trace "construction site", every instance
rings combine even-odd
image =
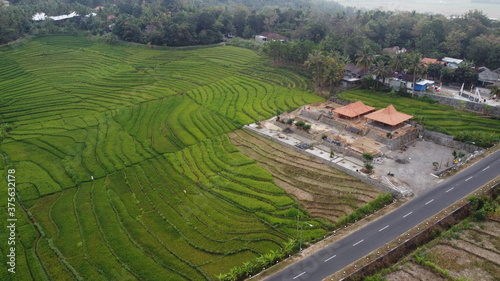
[[[391,105],[379,110],[366,105],[359,101],[345,105],[329,101],[325,101],[303,106],[292,112],[282,114],[255,124],[246,125],[246,128],[266,137],[293,147],[329,163],[331,165],[357,177],[366,182],[395,192],[404,196],[418,194],[439,183],[441,179],[434,174],[437,170],[453,165],[453,148],[446,147],[433,142],[424,140],[417,125],[411,121],[412,116],[399,112]],[[366,169],[368,162],[374,169]],[[366,154],[370,155],[371,160],[367,161]],[[435,163],[440,163],[438,168]]]
[[[325,101],[304,106],[292,112],[281,115],[272,122],[280,128],[293,132],[316,142],[320,142],[336,151],[341,151],[360,158],[363,153],[369,153],[375,156],[379,156],[391,150],[399,149],[418,139],[418,129],[414,126],[407,122],[412,116],[397,111],[392,105],[378,111],[373,107],[365,105],[360,101],[346,105],[337,104],[331,101]],[[302,127],[296,125],[302,121],[311,127],[306,130]]]

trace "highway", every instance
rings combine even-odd
[[[297,281],[301,280],[314,281],[319,281],[338,271],[375,250],[409,230],[413,227],[438,213],[442,210],[488,182],[500,174],[500,151],[497,151],[454,176],[444,181],[428,191],[406,203],[397,209],[347,236],[302,260],[265,279],[267,281],[277,281],[288,280]]]

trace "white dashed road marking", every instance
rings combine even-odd
[[[427,205],[434,201],[434,199],[431,200],[425,203],[425,205]]]
[[[358,242],[354,244],[353,243],[353,247],[363,242],[365,240],[363,239]]]
[[[386,226],[380,229],[379,232],[380,232],[384,230],[390,226],[388,225],[386,225]]]
[[[327,262],[332,259],[336,257],[336,255],[333,256],[325,260],[324,262]]]
[[[302,272],[302,273],[294,277],[293,279],[296,279],[305,274],[307,272]]]
[[[490,168],[490,166],[485,167],[487,168],[482,169],[482,171],[484,171]]]
[[[446,193],[447,193],[454,189],[454,187],[451,188],[447,190],[446,189]]]
[[[404,218],[412,214],[412,212],[409,212],[409,213],[403,216],[403,218]]]
[[[472,176],[468,178],[464,181],[466,182],[473,178]]]

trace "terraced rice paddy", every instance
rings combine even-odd
[[[0,121],[2,125],[0,175],[5,179],[7,169],[16,169],[17,211],[16,275],[1,270],[0,280],[214,280],[216,275],[283,246],[288,240],[297,238],[297,216],[314,226],[303,231],[304,240],[319,238],[326,233],[324,218],[332,220],[373,199],[377,192],[330,168],[318,167],[317,178],[310,167],[282,164],[275,171],[270,167],[298,156],[249,135],[254,143],[232,138],[249,134],[241,131],[229,135],[244,124],[271,117],[277,111],[291,110],[301,105],[322,100],[316,96],[302,90],[306,88],[305,80],[298,75],[282,71],[273,72],[266,59],[249,50],[223,46],[180,50],[159,50],[137,45],[108,45],[77,37],[42,37],[0,49]],[[316,203],[299,200],[303,206],[281,188],[287,168],[291,172],[302,169],[302,176],[289,183],[314,194]],[[339,181],[339,186],[328,192],[328,199],[321,199],[321,189],[316,184],[326,188],[324,181]],[[8,244],[1,242],[1,263],[7,263]],[[268,150],[277,158],[271,162],[262,158]],[[7,206],[6,191],[0,194],[0,206]],[[7,212],[0,212],[0,220],[6,221]],[[312,160],[300,159],[301,164],[307,165]],[[1,232],[0,240],[7,241],[7,235]],[[327,200],[336,204],[330,208]],[[254,146],[261,141],[262,147]]]
[[[307,156],[287,147],[242,130],[238,130],[229,134],[233,143],[244,153],[257,161],[258,165],[262,166],[272,174],[277,185],[291,194],[314,216],[321,217],[336,222],[338,218],[350,214],[358,207],[375,199],[378,194],[376,190],[344,173],[334,169],[313,158]]]

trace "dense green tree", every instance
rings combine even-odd
[[[466,51],[468,59],[475,61],[479,65],[489,65],[492,69],[500,68],[500,36],[492,35],[482,35],[473,39],[468,47]]]
[[[339,85],[342,78],[345,72],[345,60],[344,60],[338,56],[330,56],[326,58],[324,64],[324,73],[323,75],[324,85],[330,87],[330,91],[332,91],[334,87]]]
[[[129,16],[120,17],[113,29],[113,33],[122,39],[122,40],[142,43],[144,37],[140,27],[136,24],[135,19]]]
[[[312,70],[313,75],[313,79],[315,83],[316,86],[321,87],[322,85],[324,75],[325,57],[323,53],[320,51],[316,50],[309,54],[308,59],[304,64],[304,65]]]
[[[460,64],[456,70],[454,71],[456,82],[461,83],[465,83],[466,86],[476,85],[478,79],[478,75],[473,69],[473,64],[465,62],[465,63]]]
[[[400,53],[393,56],[389,62],[389,68],[390,68],[394,71],[400,73],[405,69],[406,63],[406,56],[404,53]]]
[[[374,61],[374,58],[369,49],[370,48],[365,47],[364,49],[359,52],[358,53],[356,60],[356,64],[360,67],[364,69],[369,69],[372,65]]]

